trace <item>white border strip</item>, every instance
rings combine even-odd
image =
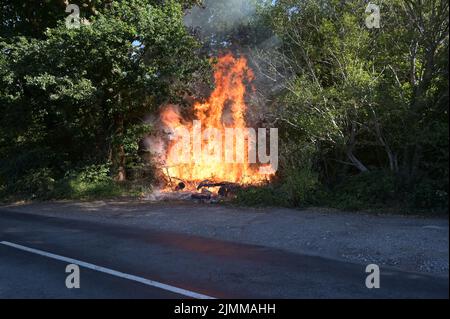
[[[121,272],[93,264],[70,258],[39,250],[20,245],[5,241],[1,241],[0,244],[28,252],[65,262],[71,264],[76,264],[82,267],[86,268],[111,275],[133,281],[138,282],[150,286],[158,288],[178,294],[197,299],[216,299],[212,297],[187,290],[162,283],[137,276]]]

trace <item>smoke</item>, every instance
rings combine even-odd
[[[161,107],[159,114],[156,116],[150,116],[146,119],[146,123],[151,124],[154,129],[151,134],[145,137],[143,141],[143,150],[149,154],[151,160],[158,165],[163,165],[166,160],[167,148],[170,141],[171,135],[173,135],[173,130],[169,129],[168,123],[177,123],[177,125],[182,125],[183,119],[180,113],[180,106],[169,104]]]
[[[283,88],[282,79],[277,65],[271,61],[281,43],[280,39],[264,21],[260,16],[261,9],[276,5],[277,0],[204,0],[203,6],[193,8],[186,14],[184,22],[187,27],[194,31],[197,37],[203,42],[205,51],[212,56],[220,55],[223,51],[230,50],[238,55],[243,54],[248,59],[250,67],[254,70],[255,76],[253,83],[256,90],[247,94],[249,105],[247,120],[251,123],[260,123],[265,117],[267,110],[266,106],[271,94]]]
[[[240,26],[248,24],[256,12],[256,1],[250,0],[205,0],[202,7],[195,6],[185,17],[185,25],[198,31],[202,38],[213,38],[221,34],[225,34],[231,32]]]

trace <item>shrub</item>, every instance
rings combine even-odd
[[[110,164],[91,165],[75,170],[67,172],[65,177],[58,183],[58,186],[52,195],[56,198],[71,198],[75,199],[80,198],[111,197],[121,195],[122,191],[121,187],[118,185],[110,175]]]
[[[393,174],[387,171],[379,170],[381,171],[372,171],[352,176],[347,178],[333,187],[329,197],[330,205],[339,208],[356,210],[359,209],[384,207],[385,206],[396,199],[398,186],[397,179]]]
[[[55,186],[55,180],[53,176],[53,172],[48,168],[43,168],[39,169],[33,169],[29,171],[22,177],[11,187],[13,192],[26,195],[26,197],[35,198],[45,198],[54,190]]]
[[[250,187],[240,190],[237,194],[236,202],[240,204],[252,206],[263,206],[267,205],[274,206],[297,207],[309,205],[315,203],[320,189],[317,175],[308,168],[301,168],[299,169],[291,169],[284,172],[281,181],[271,184],[259,187]]]
[[[296,207],[311,204],[315,201],[314,196],[319,188],[319,183],[317,174],[313,172],[310,168],[301,168],[299,169],[290,169],[284,172],[284,181],[281,186],[279,191],[284,194],[288,205]]]
[[[280,192],[279,188],[276,188],[271,185],[264,185],[266,186],[257,187],[253,186],[241,189],[237,193],[235,202],[241,205],[250,206],[287,206],[288,201],[284,194]]]
[[[428,179],[423,179],[422,181],[415,183],[414,188],[408,195],[408,201],[411,208],[424,209],[431,209],[429,208],[440,210],[446,209],[448,212],[448,191],[443,189],[439,185],[438,183],[432,180]]]

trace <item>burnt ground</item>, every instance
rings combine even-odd
[[[358,213],[324,209],[313,209],[297,210],[278,208],[242,208],[210,204],[197,204],[190,202],[155,202],[121,199],[104,201],[67,201],[20,203],[0,206],[1,210],[78,220],[135,227],[140,230],[152,230],[167,231],[245,244],[250,244],[279,249],[292,253],[316,256],[366,265],[373,263],[399,270],[448,277],[449,253],[449,222],[447,217],[432,217]]]

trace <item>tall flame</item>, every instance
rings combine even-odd
[[[215,67],[214,77],[215,81],[215,88],[207,101],[203,103],[198,102],[193,105],[194,117],[201,122],[202,129],[213,128],[218,129],[224,137],[226,128],[246,129],[245,115],[248,109],[245,102],[246,86],[255,78],[252,70],[248,67],[247,60],[243,57],[235,57],[230,53],[220,57]],[[259,173],[257,164],[249,164],[247,160],[242,163],[225,163],[225,161],[216,162],[203,158],[199,161],[193,159],[199,154],[194,154],[192,148],[189,154],[190,162],[180,164],[177,160],[180,154],[176,144],[180,142],[175,140],[170,142],[167,149],[165,164],[166,168],[164,172],[168,177],[178,178],[187,181],[200,181],[205,180],[234,182],[244,184],[252,184],[264,181],[267,177]],[[192,122],[185,121],[180,114],[178,108],[171,106],[167,106],[161,111],[160,118],[165,127],[172,131],[181,128],[191,131],[195,129]],[[213,150],[226,144],[216,145],[219,141],[201,136],[201,149]],[[233,148],[237,147],[234,141]],[[245,154],[246,160],[249,154]],[[238,150],[230,150],[235,152]]]

